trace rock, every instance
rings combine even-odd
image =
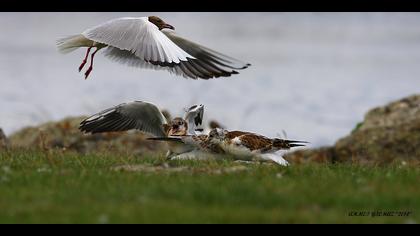
[[[9,145],[9,141],[1,128],[0,129],[0,150],[8,148]]]
[[[149,153],[159,151],[166,151],[165,144],[153,142],[146,140],[147,135],[137,131],[120,132],[97,134],[92,135],[83,133],[78,129],[80,122],[87,117],[71,117],[55,122],[50,122],[34,127],[27,127],[11,135],[9,139],[11,148],[38,149],[46,150],[51,149],[55,149],[75,151],[81,153],[103,152],[110,153],[129,153],[134,154]]]
[[[388,163],[400,160],[419,163],[420,159],[420,95],[415,95],[401,99],[384,106],[372,109],[366,114],[363,122],[359,123],[349,135],[338,140],[334,146],[308,150],[301,150],[287,155],[286,158],[292,162],[349,162],[381,164]]]
[[[391,103],[385,106],[372,109],[372,110],[367,113],[363,122],[358,129],[360,131],[372,129],[383,128],[391,128],[412,123],[413,122],[418,122],[420,119],[420,95],[414,95]]]

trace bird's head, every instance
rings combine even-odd
[[[175,29],[172,25],[168,24],[158,17],[156,16],[149,16],[148,19],[151,23],[155,24],[159,29],[160,30],[165,29],[163,28],[167,28],[170,29],[175,30]]]
[[[180,136],[185,135],[187,134],[188,126],[187,122],[183,119],[179,117],[175,117],[170,123],[169,137],[170,136]]]
[[[217,143],[222,141],[224,140],[226,135],[228,131],[224,129],[220,128],[215,128],[211,130],[208,135],[209,140],[213,143]]]

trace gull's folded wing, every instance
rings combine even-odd
[[[82,121],[79,128],[82,131],[88,133],[99,133],[106,132],[125,131],[135,129],[160,137],[161,136],[166,136],[166,133],[164,129],[164,125],[167,124],[167,120],[158,108],[154,104],[141,101],[136,101],[134,102],[121,104],[112,108],[107,109],[88,118]]]

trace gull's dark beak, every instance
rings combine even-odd
[[[175,30],[175,29],[172,25],[165,23],[162,28],[166,28],[170,29]]]

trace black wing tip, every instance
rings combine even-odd
[[[147,140],[172,140],[177,138],[169,137],[162,136],[160,137],[148,137]]]
[[[149,137],[151,138],[147,138],[146,140],[157,141],[167,141],[178,142],[182,142],[182,140],[178,138],[168,137]]]
[[[98,126],[98,124],[96,124],[93,122],[97,120],[88,121],[89,118],[88,118],[84,120],[80,123],[80,124],[78,128],[82,133],[87,134],[92,134],[101,133],[101,132],[97,130]]]
[[[93,130],[91,130],[87,129],[84,125],[81,124],[78,129],[79,129],[79,131],[85,134],[94,134]]]
[[[252,64],[251,63],[247,63],[246,65],[239,69],[245,69],[251,66]]]

